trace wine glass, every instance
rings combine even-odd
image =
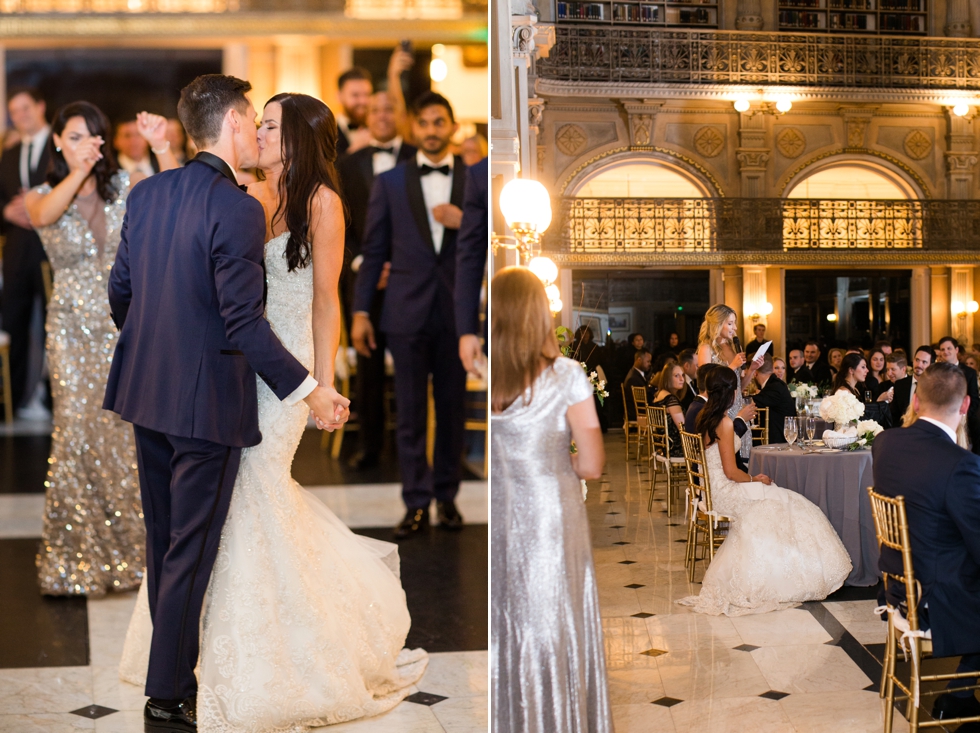
[[[811,416],[806,418],[805,428],[808,441],[811,447],[813,446],[816,427],[816,418]]]
[[[789,448],[791,449],[796,440],[798,431],[797,418],[795,417],[786,417],[784,423],[784,436]]]

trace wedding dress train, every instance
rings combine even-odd
[[[802,602],[823,599],[842,585],[852,568],[850,557],[833,527],[817,506],[796,492],[760,482],[739,483],[727,478],[716,442],[705,450],[713,511],[733,519],[731,529],[705,573],[700,594],[682,599],[677,603],[693,606],[698,613],[734,616],[762,613],[794,606]],[[735,436],[736,452],[741,441]]]
[[[203,612],[197,699],[199,730],[203,733],[264,733],[294,731],[376,715],[397,706],[424,672],[428,658],[424,651],[403,649],[411,621],[398,574],[397,545],[355,535],[330,510],[291,479],[290,466],[308,420],[305,402],[291,407],[281,402],[261,380],[257,380],[261,444],[244,450]],[[309,368],[313,361],[311,314],[313,294],[312,265],[289,273],[284,255],[288,232],[266,243],[268,295],[266,316],[283,345]],[[144,585],[128,631],[120,669],[123,680],[144,684],[152,630]]]

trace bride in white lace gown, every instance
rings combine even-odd
[[[354,535],[332,512],[291,478],[291,463],[308,421],[305,405],[287,406],[258,378],[258,411],[262,443],[244,450],[208,591],[202,622],[197,701],[199,731],[203,733],[265,733],[300,730],[380,714],[399,704],[426,669],[427,655],[423,650],[403,650],[411,621],[398,574],[397,545]],[[295,219],[275,216],[277,188],[268,179],[249,188],[265,205],[271,234],[278,228],[290,226],[266,243],[265,258],[268,284],[266,317],[285,347],[313,371],[318,381],[331,383],[340,321],[332,325],[317,317],[319,279],[335,293],[344,222],[338,197],[326,186],[311,188],[310,250],[289,246]],[[321,102],[305,95],[278,95],[267,104],[260,133],[260,165],[279,150],[279,131],[328,139],[328,132],[302,120],[316,120],[336,131],[331,113]],[[152,626],[145,592],[142,588],[127,636],[119,675],[135,685],[145,682]],[[321,249],[317,225],[330,230],[328,247]],[[308,260],[321,255],[332,261],[315,268]],[[314,359],[315,353],[330,354],[330,358]]]
[[[849,555],[836,532],[819,508],[800,494],[777,486],[765,475],[750,476],[737,468],[734,455],[740,444],[731,420],[726,415],[736,392],[737,377],[730,368],[717,368],[707,377],[708,401],[699,416],[697,426],[707,445],[705,452],[713,511],[733,519],[728,535],[705,572],[700,595],[681,599],[678,603],[694,606],[695,611],[707,614],[736,616],[768,612],[790,607],[802,602],[823,599],[842,586],[852,567]]]

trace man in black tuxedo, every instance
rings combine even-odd
[[[905,498],[914,570],[923,592],[918,607],[921,628],[931,628],[934,657],[962,656],[958,672],[980,671],[980,534],[976,529],[980,524],[980,458],[956,445],[956,430],[961,418],[969,409],[968,385],[963,370],[950,362],[929,366],[918,378],[912,402],[919,417],[908,429],[885,431],[872,445],[875,491],[891,497],[901,495]],[[932,713],[936,719],[980,715],[980,704],[972,691],[945,694],[937,699]],[[898,575],[902,573],[902,558],[898,552],[883,547],[879,561],[880,570]],[[894,607],[905,607],[905,588],[892,580],[887,587],[887,602]],[[952,680],[950,687],[968,685],[971,680]],[[976,731],[976,724],[967,724],[958,729]]]
[[[338,158],[357,151],[369,145],[370,134],[365,126],[368,104],[373,92],[373,81],[369,71],[361,67],[353,67],[342,74],[338,79],[338,97],[342,110],[336,117],[338,129],[337,150]]]
[[[22,140],[4,152],[0,160],[0,205],[2,212],[0,231],[5,237],[2,260],[3,270],[2,327],[10,336],[10,361],[12,404],[3,407],[11,411],[30,399],[34,384],[28,384],[28,367],[30,348],[30,325],[35,302],[39,298],[42,304],[46,304],[41,264],[47,260],[41,241],[31,226],[24,203],[24,192],[44,182],[49,158],[47,141],[51,131],[45,120],[45,101],[35,89],[19,88],[11,90],[8,99],[8,113]]]
[[[915,392],[918,381],[926,369],[935,362],[935,351],[931,346],[925,345],[917,348],[914,354],[912,368],[913,374],[893,381],[894,395],[891,405],[892,417],[892,427],[902,427],[902,418],[911,403],[911,399]],[[891,354],[885,362],[889,362],[893,359],[900,360],[901,355]]]
[[[711,371],[722,366],[714,363],[708,363],[698,367],[697,378],[697,385],[698,393],[685,414],[685,431],[690,433],[697,434],[696,419],[707,402],[707,393],[706,380]],[[741,439],[749,430],[749,422],[756,416],[757,408],[753,403],[749,402],[739,412],[733,422],[735,432]],[[736,464],[742,470],[747,472],[747,466],[739,451],[736,451]]]
[[[653,356],[647,351],[642,349],[635,352],[633,365],[627,374],[623,382],[625,393],[627,414],[630,421],[636,420],[636,408],[633,398],[632,387],[640,387],[646,389],[648,403],[652,402],[657,390],[656,388],[649,386],[649,374]]]
[[[786,442],[783,432],[783,427],[786,417],[795,416],[796,412],[796,404],[788,389],[787,385],[773,375],[773,361],[770,354],[766,354],[761,365],[754,374],[754,379],[759,388],[759,392],[752,398],[757,408],[768,408],[768,431],[770,444]]]
[[[695,349],[684,349],[678,356],[678,361],[684,373],[685,383],[685,390],[684,397],[679,401],[683,412],[686,413],[698,393],[696,386],[697,372],[698,368],[697,361],[697,355]]]
[[[806,365],[804,357],[803,351],[799,349],[794,349],[789,352],[786,384],[792,382],[807,383],[814,383],[814,379],[812,374]]]
[[[413,132],[421,147],[416,157],[377,177],[372,190],[362,250],[363,258],[355,288],[352,341],[358,352],[365,356],[378,347],[369,311],[386,262],[391,262],[381,326],[394,359],[398,456],[407,513],[394,532],[397,539],[406,538],[428,527],[431,500],[436,499],[440,527],[460,530],[463,521],[454,503],[461,479],[461,457],[464,441],[466,374],[459,357],[454,300],[457,231],[461,223],[466,171],[461,159],[449,152],[450,139],[457,128],[449,101],[435,92],[426,92],[413,103]],[[429,378],[431,374],[436,414],[436,431],[433,466],[428,465],[426,450]]]
[[[370,136],[369,145],[340,159],[337,166],[350,215],[345,235],[346,253],[341,288],[349,325],[351,321],[354,283],[363,258],[361,251],[368,217],[368,203],[375,177],[416,156],[417,148],[405,142],[397,132],[397,122],[394,105],[386,91],[372,95],[368,106],[366,124]],[[384,441],[385,412],[384,407],[386,341],[379,328],[387,281],[387,272],[383,271],[368,312],[376,333],[377,348],[367,356],[358,353],[355,401],[359,424],[359,452],[351,461],[352,466],[362,470],[377,466]]]
[[[279,399],[290,405],[305,401],[317,417],[335,426],[346,419],[346,401],[331,386],[321,387],[303,365],[280,343],[264,316],[264,260],[265,218],[261,204],[238,187],[234,170],[256,166],[258,159],[254,108],[246,95],[251,84],[233,77],[214,74],[200,77],[183,89],[177,111],[188,134],[202,152],[184,167],[158,174],[134,187],[130,193],[117,255],[109,276],[108,295],[112,316],[120,332],[110,370],[103,405],[134,425],[142,505],[146,528],[147,589],[153,632],[145,692],[150,699],[143,713],[148,730],[195,730],[196,665],[198,660],[200,614],[238,470],[242,448],[259,444],[256,373]]]
[[[821,351],[818,342],[813,339],[805,343],[804,352],[804,358],[805,366],[812,376],[814,383],[818,385],[829,384],[832,380],[832,376],[829,365],[825,361],[821,359]],[[805,381],[797,378],[796,381]]]
[[[978,389],[978,376],[976,370],[959,362],[959,345],[956,339],[950,336],[946,336],[939,340],[939,354],[943,359],[944,363],[948,363],[958,366],[962,371],[967,381],[967,393],[970,398],[969,410],[967,414],[967,432],[974,453],[980,454],[980,389]]]
[[[487,319],[480,327],[481,293],[485,274],[489,244],[488,157],[468,168],[462,220],[457,240],[457,252],[455,298],[455,315],[460,359],[466,371],[477,377],[486,377]]]

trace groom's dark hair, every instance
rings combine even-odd
[[[233,108],[244,115],[248,108],[248,100],[245,96],[252,88],[250,83],[232,76],[217,74],[206,74],[198,77],[182,89],[177,109],[179,118],[187,134],[199,149],[205,149],[216,143],[221,133],[222,121],[228,109]]]

